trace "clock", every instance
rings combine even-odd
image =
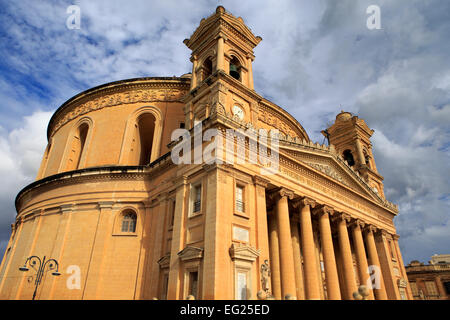
[[[244,112],[243,108],[238,105],[234,105],[232,109],[233,115],[238,117],[241,120],[243,120],[244,116]]]

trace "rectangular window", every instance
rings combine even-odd
[[[392,241],[390,240],[388,241],[391,255],[392,260],[396,260],[395,251],[395,249]]]
[[[122,223],[122,230],[120,231],[124,232],[128,232],[129,230],[129,221],[125,220]]]
[[[195,187],[194,185],[193,196],[193,208],[192,212],[195,213],[200,212],[201,208],[201,194],[202,190],[201,185],[196,185]]]
[[[419,294],[418,295],[418,290],[416,282],[410,282],[410,285],[413,296],[418,296]]]
[[[176,202],[177,201],[173,200],[171,202],[171,207],[169,213],[169,228],[172,228],[174,223],[175,210]]]
[[[447,294],[450,294],[450,282],[444,282],[444,287]]]
[[[168,286],[169,277],[167,273],[163,275],[162,290],[160,298],[162,300],[167,300],[167,296]]]
[[[189,272],[188,285],[188,295],[193,295],[196,299],[200,298],[198,296],[198,272],[196,271],[194,272]]]
[[[427,295],[430,296],[438,296],[438,292],[437,290],[436,283],[433,281],[425,281],[425,286],[427,291]]]
[[[248,292],[247,283],[247,272],[244,272],[238,271],[236,277],[237,277],[236,282],[236,299],[239,300],[247,300],[247,290]]]
[[[235,203],[236,209],[237,211],[241,212],[245,212],[244,192],[244,187],[239,185],[236,185]]]

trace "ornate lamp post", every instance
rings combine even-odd
[[[53,270],[52,275],[57,276],[61,275],[58,270],[59,268],[59,264],[56,259],[52,259],[46,260],[45,255],[42,260],[37,256],[29,256],[22,267],[19,267],[19,270],[25,272],[29,271],[27,264],[36,271],[35,288],[33,295],[32,300],[34,300],[36,295],[37,290],[41,282],[44,273]]]

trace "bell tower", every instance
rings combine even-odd
[[[202,120],[209,116],[212,104],[201,100],[200,96],[205,96],[205,87],[209,87],[210,100],[228,99],[224,97],[210,97],[218,91],[213,89],[217,87],[216,82],[220,81],[227,83],[226,87],[234,86],[235,91],[254,91],[252,68],[252,63],[255,57],[252,51],[263,38],[254,35],[246,25],[241,17],[237,18],[225,10],[223,6],[218,6],[214,14],[201,20],[200,24],[189,39],[183,41],[188,48],[192,50],[191,56],[192,68],[191,89],[189,97],[185,100],[187,104],[185,110],[187,115],[186,122],[191,129],[193,122]],[[246,110],[245,103],[238,104],[234,111],[242,116],[250,114],[250,110]],[[232,109],[234,105],[228,108],[222,103],[227,112],[233,113]],[[217,94],[224,94],[223,90]]]
[[[336,150],[348,164],[351,167],[358,172],[375,192],[384,198],[383,183],[383,177],[378,173],[373,156],[372,149],[372,145],[370,139],[374,131],[369,128],[363,119],[357,117],[348,112],[341,111],[336,117],[334,124],[322,132],[329,140],[329,144],[335,146]]]

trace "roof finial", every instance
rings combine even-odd
[[[216,9],[216,13],[218,14],[222,14],[225,13],[225,9],[224,7],[219,5]]]

